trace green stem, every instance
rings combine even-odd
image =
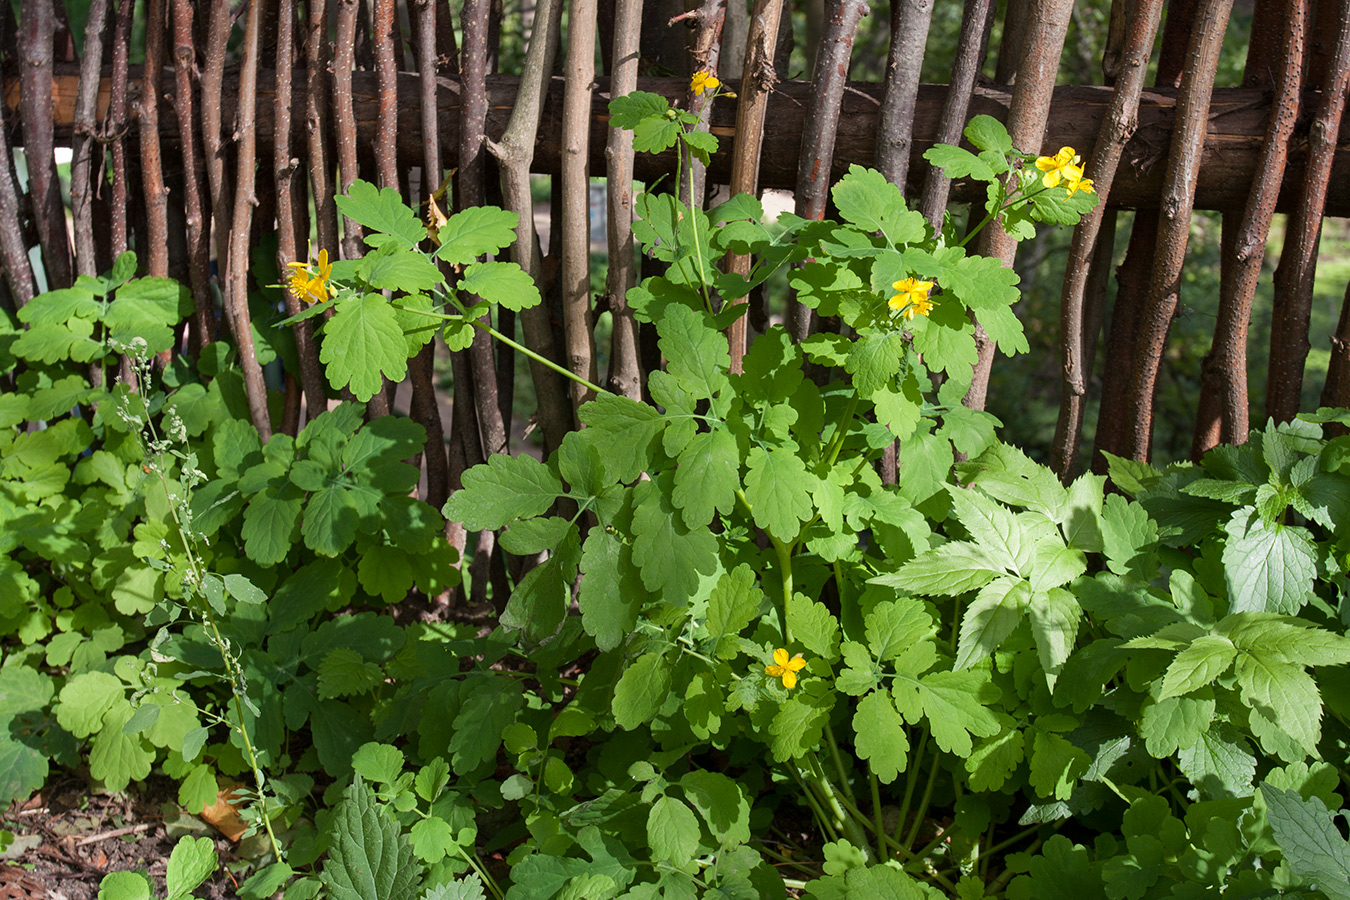
[[[859,817],[863,822],[868,820],[858,812],[858,817],[846,813],[843,801],[847,798],[841,798],[830,780],[824,773],[814,753],[810,753],[807,757],[813,768],[813,784],[820,791],[834,816],[836,824],[844,831],[850,842],[861,850],[865,850],[869,845],[865,832],[859,824]]]
[[[937,772],[940,766],[940,753],[934,752],[928,778],[911,830],[905,842],[906,848],[912,848],[921,828],[935,788]]]
[[[801,796],[804,797],[822,831],[830,841],[837,841],[839,837],[838,832],[808,785],[795,763],[789,762],[787,767],[789,772],[798,783]]]
[[[885,826],[878,779],[872,771],[869,764],[868,778],[873,809],[874,825],[874,831],[877,843],[878,861],[888,858]]]
[[[791,562],[792,547],[770,534],[769,536],[779,562],[782,586],[783,600],[779,610],[784,646],[790,645],[791,637],[788,624],[787,613],[788,605],[791,601],[793,594],[793,580]]]
[[[850,784],[849,774],[844,766],[837,742],[828,719],[824,727],[824,731],[830,753],[835,769],[839,776],[840,783],[850,803],[857,807],[857,801]]]
[[[906,780],[906,785],[902,800],[894,838],[897,844],[901,844],[901,836],[910,807],[930,733],[925,729],[911,761]]]
[[[829,452],[826,459],[826,467],[832,467],[836,461],[848,432],[860,401],[860,397],[855,391],[849,400],[844,413],[837,427],[836,433],[833,437]]]
[[[407,307],[396,303],[391,303],[390,307],[407,312],[444,320],[460,322],[465,321],[486,332],[495,339],[555,372],[596,393],[609,394],[610,392],[548,359],[501,333],[490,325],[471,317],[463,315],[452,315]]]

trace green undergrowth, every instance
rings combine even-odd
[[[574,431],[544,460],[500,455],[470,470],[443,511],[412,498],[423,429],[396,415],[366,422],[361,405],[339,403],[292,436],[258,440],[231,350],[214,342],[195,360],[171,353],[191,300],[179,284],[134,276],[135,258],[123,257],[109,276],[39,296],[0,329],[0,512],[0,802],[29,795],[57,768],[86,768],[96,790],[120,791],[158,771],[176,780],[182,807],[196,814],[225,791],[245,817],[239,896],[358,900],[756,898],[1350,897],[1350,853],[1340,825],[1350,727],[1346,574],[1350,545],[1350,414],[1327,409],[1257,431],[1246,444],[1165,468],[1113,458],[1110,479],[1086,474],[1067,485],[998,436],[999,422],[962,404],[974,359],[974,314],[1006,353],[1025,349],[1015,274],[967,251],[950,228],[936,234],[877,173],[855,168],[833,189],[839,222],[783,217],[769,230],[755,200],[741,196],[705,213],[651,193],[638,200],[644,251],[669,265],[628,294],[637,315],[656,329],[666,367],[650,374],[651,405],[597,390]],[[367,229],[368,254],[318,273],[321,353],[331,387],[365,399],[433,337],[462,349],[494,306],[528,309],[540,295],[518,266],[483,259],[511,243],[514,215],[487,208],[454,215],[433,237],[394,193],[356,183],[341,208]],[[983,116],[966,133],[972,149],[935,148],[933,162],[988,184],[987,224],[1026,238],[1034,221],[1071,226],[1095,198],[1054,185]],[[446,519],[499,533],[504,551],[525,560],[495,628],[395,620],[389,607],[455,587],[459,563],[443,532]],[[756,338],[735,370],[725,332],[751,288],[786,272],[800,300],[840,326],[795,345],[779,327]],[[707,153],[709,140],[654,95],[633,95],[612,110],[645,149]],[[218,863],[210,848],[185,838],[169,862],[168,898],[186,898]],[[152,897],[141,873],[105,878],[104,898]],[[899,440],[899,484],[884,484],[874,463]],[[716,265],[728,251],[751,256],[748,276]]]

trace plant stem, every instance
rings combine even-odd
[[[792,547],[770,534],[769,536],[779,562],[783,595],[783,601],[779,611],[784,644],[785,647],[791,643],[791,637],[788,624],[787,609],[793,595],[793,580],[791,564],[791,557]]]
[[[913,825],[905,843],[906,848],[912,848],[914,842],[917,838],[932,797],[936,782],[936,777],[940,764],[940,753],[934,752],[928,778]]]
[[[918,776],[929,736],[929,732],[925,729],[914,754],[910,761],[910,767],[907,774],[905,791],[902,800],[894,838],[897,844],[901,844],[901,836],[910,807]]]
[[[869,765],[868,777],[872,802],[878,855],[878,861],[888,858],[885,838],[887,837],[884,822],[879,785],[879,781]]]

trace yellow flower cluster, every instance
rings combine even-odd
[[[801,653],[789,658],[788,651],[784,648],[777,648],[773,654],[774,664],[765,667],[766,674],[781,679],[784,687],[790,689],[796,686],[798,679],[796,673],[806,666],[806,662]]]
[[[294,270],[290,279],[290,289],[296,298],[306,303],[318,303],[328,298],[330,290],[328,282],[331,275],[332,265],[329,263],[327,249],[320,249],[315,271],[311,273],[309,262],[293,262],[286,264]]]
[[[890,298],[888,304],[891,309],[898,311],[908,320],[912,320],[916,315],[928,316],[934,306],[928,295],[935,283],[931,281],[923,281],[913,278],[907,278],[893,283],[893,287],[898,293]]]
[[[1081,159],[1072,147],[1064,146],[1053,156],[1041,156],[1034,162],[1037,168],[1045,173],[1042,177],[1042,183],[1047,189],[1056,187],[1063,181],[1068,192],[1066,199],[1079,191],[1094,193],[1092,180],[1083,177],[1084,171],[1081,165]]]

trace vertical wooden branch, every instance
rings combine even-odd
[[[470,0],[465,6],[462,22],[463,44],[461,56],[463,104],[460,117],[459,172],[455,202],[456,210],[485,205],[486,201],[486,122],[488,106],[486,84],[488,70],[492,12],[489,0]],[[471,380],[464,385],[476,411],[482,455],[486,456],[507,451],[507,438],[504,418],[498,402],[493,342],[487,333],[477,329],[467,352]],[[456,383],[457,403],[459,398],[459,379]]]
[[[1060,318],[1063,387],[1053,450],[1053,468],[1066,483],[1072,476],[1080,440],[1089,369],[1085,364],[1089,344],[1096,344],[1096,329],[1085,329],[1084,314],[1087,285],[1094,263],[1094,249],[1108,213],[1106,208],[1112,184],[1125,146],[1137,128],[1138,107],[1162,10],[1162,0],[1139,0],[1130,7],[1123,57],[1123,77],[1116,85],[1106,117],[1102,121],[1092,158],[1088,160],[1086,175],[1091,178],[1099,196],[1098,204],[1080,223],[1074,232],[1062,292]]]
[[[589,148],[591,101],[595,74],[594,60],[597,0],[571,0],[567,50],[564,65],[565,86],[562,129],[561,195],[562,205],[561,233],[562,239],[561,281],[565,346],[568,370],[593,384],[597,377],[591,311],[589,251],[590,237],[589,202]],[[574,382],[568,382],[574,425],[580,427],[577,411],[582,404],[593,398],[593,392]]]
[[[423,456],[427,477],[427,502],[439,510],[448,497],[449,489],[444,430],[435,388],[434,360],[436,343],[433,339],[411,361],[409,369],[412,386],[411,415],[426,430],[427,438]],[[420,114],[425,144],[423,163],[423,193],[428,194],[439,186],[442,170],[440,138],[437,111],[437,49],[438,19],[434,0],[414,0],[409,13],[415,17],[421,37],[417,50],[417,69],[419,77]]]
[[[987,32],[993,21],[993,0],[965,0],[954,65],[942,111],[936,140],[940,143],[959,144],[978,74],[983,64]],[[929,165],[919,208],[936,232],[941,230],[952,179],[942,169]]]
[[[225,269],[225,311],[234,334],[252,421],[264,444],[272,435],[266,387],[253,345],[251,318],[248,306],[247,285],[250,260],[250,235],[254,198],[256,155],[256,100],[262,8],[259,2],[250,5],[242,50],[243,54],[240,72],[238,119],[235,132],[238,143],[237,180],[228,242],[229,252]]]
[[[340,172],[339,191],[344,194],[358,177],[357,142],[352,90],[352,73],[356,65],[355,52],[359,6],[359,0],[337,0],[335,53],[332,66],[334,119],[337,138],[337,153]],[[343,216],[342,256],[351,260],[362,254],[362,227],[353,220]]]
[[[691,61],[693,70],[707,72],[718,77],[721,54],[721,33],[725,16],[725,0],[705,0],[698,9],[685,14],[685,18],[698,22]],[[703,208],[707,191],[706,167],[697,159],[682,151],[682,164],[678,197],[692,208]],[[686,108],[696,112],[700,119],[694,129],[705,131],[709,130],[713,103],[704,100],[694,93],[692,87],[685,92]]]
[[[1031,4],[1021,38],[1021,49],[1008,119],[1008,132],[1015,147],[1032,150],[1040,148],[1050,112],[1051,99],[1072,9],[1072,0],[1047,0]],[[984,409],[990,376],[996,346],[977,321],[975,334],[978,356],[972,381],[964,402],[971,408]],[[1016,244],[1001,227],[990,226],[978,238],[978,253],[1001,260],[1005,266],[1011,267],[1015,256]]]
[[[1102,475],[1108,470],[1103,450],[1120,456],[1124,453],[1125,423],[1130,383],[1136,364],[1137,337],[1152,275],[1152,259],[1159,229],[1159,212],[1146,208],[1135,213],[1125,258],[1117,272],[1117,292],[1106,342],[1106,359],[1103,367],[1102,392],[1093,444],[1092,471]],[[1196,23],[1198,0],[1169,0],[1167,7],[1155,79],[1155,86],[1175,88],[1180,82],[1188,42]]]
[[[641,400],[643,379],[638,354],[638,325],[626,300],[627,291],[634,286],[636,278],[632,229],[634,152],[631,132],[610,126],[606,145],[607,179],[607,237],[609,264],[606,282],[606,295],[612,319],[610,366],[607,384],[610,390],[634,400]],[[610,88],[612,97],[624,96],[636,89],[638,70],[638,52],[643,0],[617,0]]]
[[[160,142],[158,113],[161,75],[164,62],[164,45],[167,22],[165,0],[146,0],[145,63],[143,69],[139,113],[140,121],[139,136],[142,184],[149,241],[143,251],[147,274],[156,277],[168,277],[168,245],[167,188],[164,182]]]
[[[773,66],[779,33],[779,22],[783,9],[783,0],[756,0],[747,40],[738,105],[730,187],[733,196],[740,193],[757,194],[759,165],[769,93],[778,79]],[[740,373],[747,344],[746,318],[742,316],[732,323],[728,331],[732,373]],[[741,254],[728,254],[727,271],[745,276],[749,274],[749,257]]]
[[[173,0],[172,26],[175,79],[175,108],[178,121],[184,169],[184,194],[188,279],[195,306],[189,346],[195,355],[214,338],[215,319],[209,282],[210,243],[204,161],[197,125],[195,95],[197,72],[195,43],[193,39],[194,21],[193,5],[188,0]]]
[[[8,136],[10,132],[5,116],[7,105],[0,103],[0,263],[8,293],[16,307],[21,308],[36,295],[36,287],[23,228],[24,215],[21,206],[21,197],[10,162],[13,158]]]
[[[96,139],[97,98],[102,76],[103,34],[106,27],[109,0],[93,0],[89,7],[84,39],[84,55],[81,61],[79,84],[74,113],[71,170],[71,197],[76,274],[97,275],[92,207],[92,177]]]
[[[1348,285],[1336,329],[1331,338],[1331,356],[1327,377],[1320,400],[1321,407],[1350,407],[1350,287]]]
[[[73,283],[72,261],[54,155],[52,97],[53,75],[53,43],[56,24],[51,0],[26,0],[21,6],[21,25],[23,32],[20,48],[22,66],[20,78],[21,90],[20,117],[23,129],[25,155],[28,166],[29,192],[32,202],[33,215],[50,289],[64,288]]]
[[[226,179],[225,160],[225,146],[222,133],[222,118],[223,82],[226,50],[232,28],[232,19],[229,0],[209,0],[205,64],[202,76],[201,101],[202,140],[205,157],[207,179],[210,191],[210,211],[214,219],[215,249],[217,261],[227,260],[229,253],[227,222],[231,220],[231,199]],[[213,232],[209,221],[205,223],[207,234]],[[240,202],[246,202],[246,198],[240,198]]]
[[[886,70],[884,91],[877,134],[876,164],[879,171],[907,196],[906,184],[909,168],[914,116],[921,70],[935,0],[896,0],[892,5],[891,39]]]
[[[519,89],[509,122],[500,142],[486,141],[487,148],[500,161],[502,190],[506,207],[519,215],[516,237],[511,249],[512,258],[539,283],[542,273],[542,264],[533,222],[529,175],[545,95],[557,50],[561,0],[541,0],[536,7],[534,28],[526,55]],[[571,418],[566,390],[559,375],[532,360],[530,366],[538,401],[537,419],[544,433],[546,447],[558,447],[570,426]],[[541,305],[521,311],[521,322],[526,344],[533,350],[549,359],[557,358],[547,312]]]
[[[329,151],[331,137],[329,124],[327,10],[325,0],[306,0],[306,35],[304,39],[306,67],[305,126],[308,160],[308,172],[315,211],[317,245],[335,257],[338,253],[337,212],[331,180],[332,168]]]
[[[1278,6],[1281,40],[1273,59],[1256,56],[1258,44],[1249,49],[1248,72],[1275,64],[1274,99],[1250,194],[1242,217],[1224,215],[1225,254],[1223,264],[1227,277],[1222,279],[1219,309],[1211,350],[1202,364],[1202,385],[1191,456],[1197,458],[1218,443],[1244,443],[1248,430],[1247,341],[1252,305],[1265,253],[1265,245],[1285,171],[1289,144],[1299,113],[1307,7],[1305,0],[1287,0],[1263,4],[1273,9]],[[1229,238],[1230,229],[1237,229],[1236,239]]]
[[[109,106],[105,124],[103,142],[109,149],[111,160],[111,236],[112,256],[117,257],[128,249],[127,198],[127,176],[125,138],[129,115],[127,94],[129,46],[135,0],[119,0],[112,39],[112,65]]]
[[[1152,276],[1136,343],[1136,357],[1126,409],[1124,450],[1132,459],[1147,459],[1151,449],[1154,394],[1166,338],[1178,301],[1181,268],[1184,262],[1194,201],[1195,185],[1208,122],[1208,111],[1220,48],[1233,0],[1202,0],[1178,94],[1171,147],[1164,182]]]
[[[276,73],[275,124],[272,163],[276,188],[277,260],[278,271],[285,274],[287,263],[308,259],[308,251],[300,250],[300,237],[296,232],[295,207],[305,200],[299,160],[291,156],[292,120],[292,80],[295,55],[295,26],[297,13],[294,0],[279,0],[276,52]],[[326,409],[324,382],[311,320],[307,319],[293,326],[299,369],[299,380],[310,420]],[[287,289],[284,294],[288,315],[295,316],[302,310],[301,300]],[[287,426],[298,427],[297,419],[287,420]]]
[[[1334,48],[1310,129],[1308,162],[1296,212],[1290,219],[1283,250],[1275,275],[1275,292],[1267,388],[1267,415],[1281,422],[1291,420],[1299,410],[1306,357],[1310,347],[1308,332],[1318,247],[1327,190],[1350,79],[1350,0],[1341,0],[1336,5],[1336,36]]]
[[[828,8],[813,71],[811,98],[806,112],[799,155],[795,197],[795,211],[798,216],[814,220],[823,220],[831,186],[833,157],[843,93],[848,74],[853,43],[861,18],[869,12],[866,0],[832,0]],[[797,342],[805,340],[815,328],[815,311],[793,300],[788,307],[788,331]]]

